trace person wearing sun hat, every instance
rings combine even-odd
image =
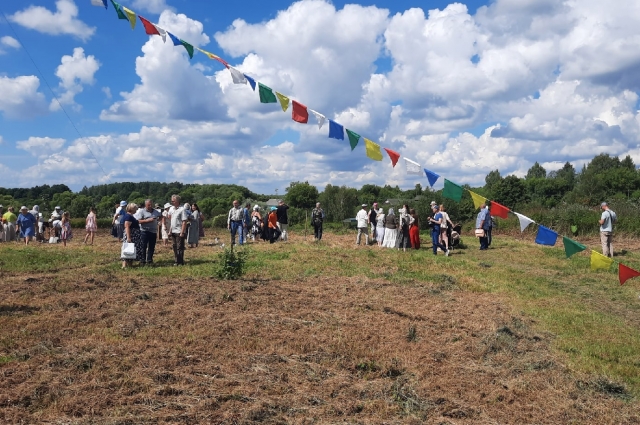
[[[35,217],[28,210],[26,206],[22,206],[19,214],[16,221],[16,225],[19,238],[24,238],[25,242],[25,245],[28,245],[31,239],[31,238],[35,238],[35,226],[37,221]]]
[[[121,242],[123,238],[124,226],[122,219],[126,213],[126,208],[128,204],[126,200],[120,201],[120,205],[117,209],[113,217],[113,223],[116,227],[117,235],[118,240]]]
[[[368,220],[368,215],[366,210],[367,204],[362,204],[361,209],[356,215],[357,225],[357,229],[358,231],[355,245],[360,245],[361,235],[364,234],[365,236],[366,245],[369,245]]]
[[[171,203],[165,203],[164,208],[162,212],[161,223],[161,230],[163,245],[166,246],[169,244],[169,238],[171,233],[170,230],[170,217],[168,212],[171,207]]]
[[[270,243],[272,244],[278,240],[282,232],[278,228],[278,218],[277,211],[278,209],[274,206],[270,207],[270,212],[268,216],[269,240]]]

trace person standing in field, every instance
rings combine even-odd
[[[12,241],[16,241],[16,228],[17,216],[15,215],[13,206],[9,206],[7,212],[4,213],[2,217],[2,222],[4,229],[4,241],[7,242]]]
[[[153,264],[153,258],[157,239],[158,227],[158,222],[160,215],[157,210],[154,209],[151,199],[147,199],[145,202],[145,207],[138,210],[134,216],[138,222],[140,227],[141,247],[140,264],[141,266]]]
[[[281,232],[278,227],[278,222],[277,207],[271,207],[271,210],[268,216],[269,240],[270,243],[272,244],[278,240],[281,235]]]
[[[0,204],[0,242],[4,242],[4,221],[3,223],[4,208],[2,204]]]
[[[162,212],[161,225],[161,230],[163,243],[164,247],[168,245],[171,232],[170,227],[170,218],[168,212],[171,207],[171,203],[166,203]]]
[[[410,223],[409,208],[407,204],[404,204],[403,207],[399,211],[399,221],[398,238],[396,244],[399,251],[402,248],[405,253],[407,248],[411,248],[409,230]]]
[[[241,244],[248,243],[250,230],[252,225],[251,214],[251,205],[248,201],[243,209],[242,218],[242,222],[241,237],[242,241]]]
[[[601,240],[603,255],[609,257],[613,258],[613,248],[612,241],[613,237],[614,225],[617,220],[617,216],[615,212],[611,210],[605,201],[601,205],[602,212],[600,220],[599,219]]]
[[[233,200],[233,207],[229,210],[228,214],[227,227],[230,232],[231,236],[231,246],[235,245],[236,238],[236,234],[240,232],[239,237],[239,243],[242,244],[243,242],[242,234],[243,228],[243,208],[241,208],[238,200]]]
[[[376,214],[376,227],[377,243],[379,247],[382,247],[385,235],[385,220],[386,216],[385,216],[383,208],[380,208]]]
[[[289,206],[283,202],[285,201],[280,200],[277,209],[278,227],[279,233],[280,231],[280,236],[283,241],[288,241],[288,212]]]
[[[259,240],[259,236],[262,232],[263,220],[261,215],[259,211],[260,207],[258,205],[254,205],[251,217],[251,238],[254,242]]]
[[[377,234],[376,230],[377,220],[376,221],[378,203],[374,202],[372,206],[372,207],[368,213],[368,225],[370,226],[371,234],[371,238],[372,242],[376,242],[377,240]]]
[[[452,223],[444,205],[440,205],[439,210],[442,217],[442,222],[440,226],[441,231],[440,236],[441,243],[445,246],[447,251],[449,250],[449,229],[452,229],[454,227]]]
[[[385,218],[385,231],[383,240],[382,247],[389,248],[395,248],[397,239],[398,232],[397,228],[398,224],[397,218],[395,212],[393,208],[389,208],[388,213]]]
[[[369,245],[368,217],[368,214],[366,210],[367,204],[362,204],[361,209],[356,215],[357,225],[357,236],[355,244],[360,246],[361,237],[363,233],[365,236],[365,245]]]
[[[449,251],[440,241],[441,235],[441,231],[440,227],[442,223],[443,219],[442,215],[439,211],[438,205],[434,205],[433,208],[434,217],[429,217],[432,227],[431,234],[432,238],[433,254],[437,256],[437,249],[440,248],[444,253],[445,251],[445,256],[449,256]]]
[[[67,211],[62,214],[60,222],[61,230],[60,235],[60,239],[63,243],[63,246],[66,247],[67,241],[71,240],[73,236],[70,220],[70,213]]]
[[[135,245],[136,259],[142,263],[144,262],[142,240],[139,221],[134,216],[138,209],[138,207],[135,203],[131,203],[122,209],[124,209],[124,213],[122,216],[122,221],[124,229],[123,232],[123,242],[132,243]],[[122,269],[132,266],[133,260],[123,258]]]
[[[316,202],[316,207],[312,210],[311,217],[311,221],[314,228],[314,240],[319,242],[322,238],[323,228],[323,223],[325,215],[320,202]]]
[[[420,249],[420,234],[419,221],[418,216],[415,209],[410,209],[410,220],[409,235],[411,247],[415,249]]]
[[[168,215],[170,219],[170,228],[173,245],[174,257],[174,266],[179,266],[184,265],[184,256],[186,232],[189,217],[185,209],[180,203],[181,199],[179,195],[174,194],[171,198],[172,207],[168,210]]]
[[[199,243],[200,234],[201,216],[199,208],[197,204],[194,202],[191,206],[192,214],[189,227],[188,232],[187,242],[190,248],[198,247]]]
[[[480,250],[488,250],[488,237],[487,232],[490,225],[491,217],[486,203],[481,209],[477,216],[476,223],[476,230],[481,230],[484,232],[480,233],[484,236],[478,236],[480,244]]]
[[[25,239],[25,245],[28,245],[32,237],[35,239],[35,231],[37,220],[28,210],[26,206],[21,206],[20,213],[17,218],[16,222],[19,233],[19,237]]]
[[[83,244],[86,244],[90,238],[90,245],[93,245],[95,233],[97,232],[97,224],[96,211],[95,207],[91,207],[89,213],[86,218],[85,225],[86,233]]]
[[[122,220],[122,218],[126,212],[127,202],[123,200],[120,202],[120,206],[116,210],[115,214],[113,217],[113,223],[116,227],[117,237],[120,242],[122,242],[123,238],[124,223]]]

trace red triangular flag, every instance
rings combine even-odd
[[[621,285],[623,285],[627,280],[635,277],[640,276],[640,272],[637,271],[626,266],[622,264],[619,264],[619,280]]]
[[[386,148],[383,149],[388,153],[388,154],[391,160],[393,168],[396,165],[400,157],[400,154],[390,149]]]
[[[500,217],[504,219],[507,219],[509,210],[508,208],[494,201],[491,201],[491,207],[490,212],[492,216],[495,216]]]
[[[293,107],[292,110],[292,119],[297,122],[306,124],[308,122],[309,114],[306,106],[294,100],[292,102]]]
[[[146,19],[139,15],[138,16],[144,27],[147,35],[161,35],[155,26],[155,25]]]

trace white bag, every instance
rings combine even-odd
[[[123,242],[122,248],[121,251],[121,258],[127,260],[135,260],[136,258],[136,251],[135,244],[133,243]]]
[[[52,244],[56,244],[58,242],[58,238],[53,236],[49,238],[49,243]]]

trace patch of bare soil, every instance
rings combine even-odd
[[[336,423],[417,424],[574,423],[613,424],[640,423],[636,402],[624,399],[624,392],[606,380],[572,374],[550,351],[553,336],[534,332],[532,320],[516,315],[494,295],[471,293],[459,289],[454,280],[438,284],[423,282],[401,285],[359,277],[336,280],[317,278],[294,281],[259,279],[231,282],[213,280],[133,279],[116,274],[97,275],[87,274],[61,284],[54,275],[42,275],[35,282],[16,275],[3,280],[0,310],[0,423],[70,423],[133,424],[148,423],[279,424],[315,424]]]

